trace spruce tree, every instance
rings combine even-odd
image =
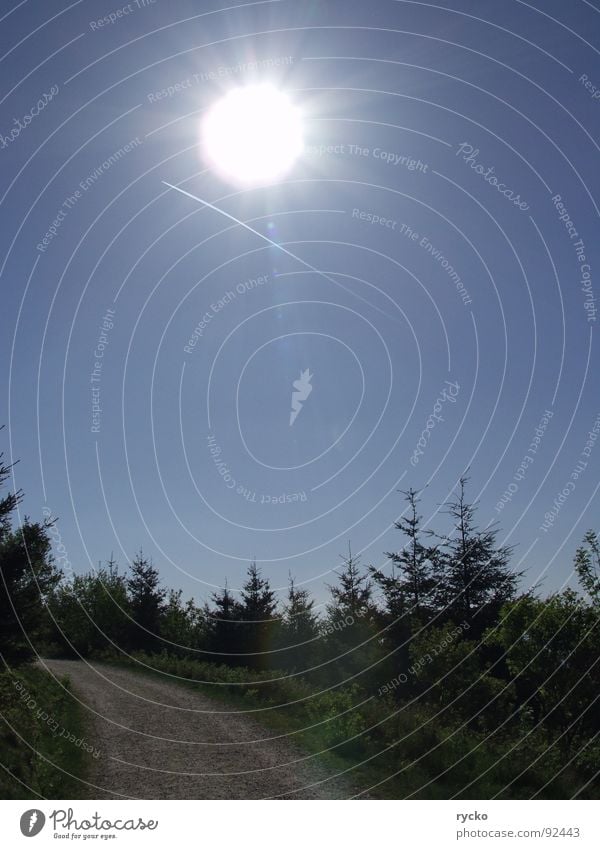
[[[247,579],[242,588],[241,596],[242,612],[243,618],[248,621],[261,621],[271,619],[276,609],[276,602],[275,593],[271,590],[269,580],[262,577],[254,559],[248,568]]]
[[[361,684],[369,689],[373,685],[377,671],[374,667],[381,653],[380,639],[377,630],[377,611],[373,598],[373,586],[369,576],[361,571],[360,558],[354,556],[349,543],[348,556],[341,556],[344,565],[340,572],[335,571],[340,583],[329,587],[332,600],[326,607],[327,617],[321,628],[324,641],[324,652],[329,663],[321,669],[328,681],[335,677],[345,680],[361,675]]]
[[[230,591],[226,579],[224,587],[210,597],[214,606],[207,611],[208,617],[209,644],[211,651],[215,653],[215,661],[234,665],[239,662],[238,653],[241,648],[241,606]]]
[[[496,545],[497,529],[493,526],[482,531],[477,528],[475,521],[477,505],[467,502],[465,492],[468,478],[461,477],[457,495],[447,506],[454,525],[453,533],[443,538],[443,549],[436,559],[436,570],[438,575],[437,600],[440,610],[445,616],[459,623],[464,621],[472,630],[471,635],[480,634],[497,620],[501,606],[515,597],[519,579],[523,573],[511,571],[509,563],[513,547]]]
[[[416,490],[410,488],[402,493],[407,504],[406,514],[395,522],[395,528],[403,533],[406,541],[399,552],[385,552],[391,563],[390,573],[371,566],[369,570],[374,582],[382,593],[383,607],[379,612],[380,637],[386,656],[382,673],[392,679],[407,670],[409,663],[409,652],[412,638],[430,621],[434,607],[436,578],[435,567],[437,556],[437,546],[424,543],[423,538],[435,536],[431,531],[422,531],[422,517],[418,512],[419,496]]]
[[[392,576],[387,576],[381,571],[370,567],[371,575],[383,592],[388,608],[399,616],[409,613],[418,617],[425,622],[431,613],[436,582],[435,575],[435,564],[438,551],[437,546],[427,545],[422,542],[423,536],[433,536],[432,532],[423,532],[421,528],[422,516],[418,514],[418,504],[420,500],[416,490],[411,488],[403,493],[408,506],[406,517],[402,517],[394,523],[396,528],[404,534],[408,541],[399,552],[385,552],[393,566]]]
[[[129,576],[126,582],[131,615],[134,621],[131,637],[133,647],[145,650],[150,652],[158,649],[160,644],[159,638],[161,617],[164,610],[166,590],[161,587],[159,573],[150,560],[145,557],[141,549],[131,563]]]
[[[291,641],[302,642],[312,639],[318,632],[318,618],[314,611],[314,601],[306,589],[296,587],[294,578],[290,574],[288,590],[287,601],[284,607],[283,621],[287,636]]]
[[[277,623],[274,617],[277,605],[275,594],[271,589],[268,579],[263,579],[255,561],[252,561],[248,569],[246,581],[243,585],[241,595],[241,617],[244,623],[244,643],[246,656],[245,663],[250,666],[257,668],[266,668],[273,664],[269,653],[273,647]]]
[[[294,579],[290,573],[287,598],[287,602],[284,606],[280,632],[280,646],[286,650],[281,653],[283,665],[289,668],[297,669],[301,666],[306,669],[318,662],[318,646],[319,626],[318,617],[314,611],[314,601],[307,590],[296,586]]]
[[[385,574],[383,570],[370,566],[369,570],[376,585],[381,591],[383,603],[383,607],[378,607],[376,617],[378,634],[378,638],[386,658],[381,671],[382,680],[391,680],[397,675],[399,671],[404,672],[408,665],[410,641],[413,633],[413,619],[403,584],[403,577],[396,569],[393,559],[390,574]]]
[[[327,606],[328,617],[332,623],[353,619],[359,619],[370,616],[374,611],[374,606],[372,601],[373,587],[368,575],[361,574],[360,563],[360,558],[354,557],[349,543],[347,556],[340,555],[344,564],[343,569],[339,572],[334,571],[339,580],[339,585],[328,585],[332,600]]]

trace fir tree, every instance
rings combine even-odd
[[[305,669],[318,662],[317,639],[319,635],[319,624],[318,617],[314,611],[314,602],[306,589],[297,587],[293,578],[290,573],[287,598],[281,623],[280,646],[286,650],[281,653],[283,665],[288,668],[297,669],[302,665]]]
[[[425,621],[431,612],[436,582],[435,577],[435,563],[438,551],[437,546],[426,545],[421,541],[424,534],[421,529],[422,516],[418,514],[417,506],[420,500],[417,491],[411,488],[403,493],[408,506],[408,515],[395,521],[395,528],[401,531],[407,539],[405,546],[398,552],[385,553],[392,563],[392,576],[387,576],[381,571],[370,567],[371,575],[383,592],[389,612],[402,617],[407,611]],[[426,536],[431,536],[433,532],[426,532]]]
[[[223,656],[215,658],[215,661],[233,664],[239,661],[237,655],[240,650],[241,630],[239,621],[241,617],[241,607],[230,591],[226,579],[224,587],[210,597],[214,606],[207,610],[208,619],[209,647],[213,652]]]
[[[338,577],[340,583],[336,586],[328,585],[333,602],[327,605],[328,618],[333,622],[349,619],[360,619],[374,612],[374,606],[372,601],[373,589],[371,582],[366,574],[361,574],[360,565],[360,558],[354,557],[349,543],[347,557],[340,555],[345,567],[339,572],[333,571]]]
[[[255,561],[252,561],[247,571],[247,579],[242,588],[241,597],[241,617],[243,621],[244,644],[247,664],[257,668],[265,668],[269,666],[271,661],[269,654],[273,646],[277,623],[274,617],[277,605],[275,594],[271,589],[268,579],[263,579]]]
[[[243,586],[241,594],[242,614],[243,618],[248,621],[261,621],[271,619],[276,609],[276,602],[275,593],[271,590],[269,581],[262,577],[255,561],[252,561],[247,572],[248,577]]]
[[[318,618],[314,611],[314,601],[306,589],[296,587],[294,578],[290,574],[288,590],[287,601],[284,607],[283,621],[287,636],[291,642],[304,642],[315,637],[318,632]]]
[[[511,571],[509,565],[511,546],[497,546],[496,539],[498,531],[494,526],[480,532],[475,523],[477,505],[468,503],[465,494],[468,478],[462,477],[459,483],[458,495],[447,506],[454,523],[454,534],[444,537],[444,548],[436,559],[436,569],[438,574],[437,599],[440,610],[453,620],[459,622],[463,621],[475,629],[472,633],[482,633],[484,629],[495,622],[502,605],[515,597],[518,582],[523,573]]]
[[[147,559],[141,550],[132,562],[130,568],[130,573],[126,582],[131,613],[134,623],[132,634],[132,643],[134,647],[150,651],[156,650],[159,645],[160,622],[164,609],[166,590],[161,587],[158,570],[153,566],[152,561]]]
[[[327,681],[337,677],[343,681],[368,672],[360,678],[363,685],[369,689],[375,676],[375,664],[380,655],[380,640],[375,627],[377,610],[373,600],[373,585],[367,574],[361,573],[360,558],[353,556],[349,543],[347,556],[341,556],[343,567],[340,572],[335,572],[339,580],[339,584],[329,587],[332,600],[327,606],[327,619],[323,624],[324,649],[330,662],[322,671],[327,674]]]

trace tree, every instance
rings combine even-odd
[[[419,499],[417,490],[410,488],[402,493],[407,503],[406,514],[395,522],[395,527],[404,534],[406,541],[401,551],[385,553],[391,562],[391,570],[389,574],[372,566],[368,568],[374,581],[382,593],[384,607],[379,613],[382,643],[387,655],[384,666],[390,680],[401,674],[405,674],[409,664],[411,641],[430,620],[434,611],[436,580],[435,573],[439,546],[425,544],[422,538],[435,536],[432,531],[421,531],[422,516],[418,512]]]
[[[275,593],[271,590],[269,580],[261,577],[260,571],[257,566],[256,561],[252,561],[248,569],[247,579],[242,588],[241,598],[242,602],[242,612],[244,619],[256,622],[271,619],[276,609],[276,602]]]
[[[584,535],[583,543],[577,550],[575,556],[575,568],[582,586],[587,593],[594,604],[600,607],[600,542],[596,533],[592,529]]]
[[[570,589],[541,600],[528,594],[502,608],[502,620],[499,626],[489,631],[486,640],[500,647],[505,656],[508,670],[515,683],[519,707],[531,712],[535,723],[540,723],[549,743],[556,741],[565,758],[569,759],[585,742],[597,737],[600,732],[600,716],[597,708],[600,690],[600,655],[598,649],[599,618],[597,610],[583,601],[582,597]]]
[[[51,553],[51,544],[48,533],[54,522],[48,520],[33,524],[26,516],[21,527],[12,529],[11,515],[21,499],[22,492],[10,493],[0,500],[0,651],[7,663],[28,662],[35,654],[34,641],[41,637],[46,626],[45,605],[52,591],[60,580],[61,572],[55,566]],[[0,454],[0,488],[10,475],[11,467],[5,465]]]
[[[57,644],[62,651],[75,656],[88,656],[96,651],[125,649],[129,647],[131,621],[125,576],[119,574],[117,563],[111,558],[105,568],[100,567],[92,572],[73,576],[70,581],[61,583],[52,594],[48,606],[53,622],[51,642]]]
[[[367,574],[361,574],[360,565],[360,559],[353,556],[349,542],[347,557],[341,555],[344,565],[342,572],[333,571],[338,577],[340,583],[336,586],[328,585],[333,602],[327,605],[327,612],[329,620],[334,624],[349,619],[359,619],[369,616],[374,613],[374,605],[372,600],[373,590],[372,584]]]
[[[363,677],[362,682],[367,689],[374,681],[376,672],[373,666],[380,657],[380,641],[376,628],[376,618],[377,610],[373,600],[373,585],[368,575],[361,572],[360,559],[353,555],[349,543],[347,556],[341,556],[344,565],[340,572],[335,572],[339,580],[338,585],[329,586],[332,601],[326,606],[327,616],[321,630],[329,663],[323,670],[329,681],[334,674],[344,680],[368,671],[368,677]]]
[[[180,654],[185,654],[187,650],[199,649],[204,646],[206,635],[206,622],[203,610],[196,605],[193,598],[184,603],[182,599],[182,590],[169,589],[167,600],[162,613],[160,631],[162,637],[174,645],[166,645],[167,650]]]
[[[518,582],[523,573],[512,571],[508,565],[512,551],[511,546],[497,546],[496,539],[498,531],[494,526],[480,532],[475,525],[476,504],[471,504],[466,501],[465,491],[468,479],[461,477],[457,497],[447,505],[449,514],[454,522],[454,533],[444,538],[444,549],[436,554],[435,565],[438,581],[436,593],[438,608],[444,615],[458,623],[465,621],[471,629],[471,636],[479,635],[496,620],[503,604],[515,597]]]
[[[288,590],[287,602],[284,606],[280,630],[280,645],[287,650],[282,652],[284,665],[288,668],[295,669],[302,663],[305,669],[316,660],[316,641],[319,635],[319,624],[318,617],[314,611],[314,601],[307,590],[296,586],[294,579],[290,574]]]
[[[401,531],[407,538],[407,544],[398,552],[387,552],[386,555],[393,564],[391,576],[387,576],[380,570],[370,567],[372,577],[382,590],[387,604],[402,616],[407,611],[425,621],[430,615],[433,603],[436,582],[434,573],[438,547],[424,545],[421,539],[424,534],[421,529],[422,516],[417,513],[417,506],[420,500],[416,490],[411,488],[403,493],[408,504],[408,514],[406,518],[401,518],[395,522],[395,528]],[[428,531],[427,535],[432,536],[434,532]]]
[[[385,681],[395,678],[399,673],[405,672],[408,665],[410,644],[413,634],[415,620],[411,615],[411,610],[403,586],[403,577],[397,573],[393,560],[389,576],[381,569],[370,566],[369,571],[377,587],[381,590],[383,606],[377,609],[376,615],[378,639],[385,656],[381,669],[381,679]]]
[[[288,638],[296,642],[305,642],[315,637],[318,632],[318,618],[314,611],[314,600],[310,598],[308,590],[296,587],[294,578],[290,574],[288,590],[287,601],[284,607],[283,621]]]
[[[268,579],[263,579],[255,561],[252,561],[247,571],[247,579],[242,588],[240,614],[244,624],[244,639],[245,653],[249,655],[246,660],[249,665],[259,668],[268,667],[270,660],[268,654],[274,642],[276,624],[275,614],[277,605],[275,594],[271,589]]]
[[[226,580],[224,587],[210,597],[214,606],[207,611],[208,644],[211,651],[222,656],[214,659],[228,664],[234,664],[239,662],[237,655],[240,650],[241,638],[241,627],[239,621],[241,617],[241,608],[239,603],[230,592]]]
[[[157,650],[160,644],[159,638],[161,619],[164,609],[166,590],[160,586],[160,579],[158,571],[140,550],[131,563],[129,576],[126,581],[127,591],[130,609],[133,620],[131,632],[132,647],[149,651]]]
[[[88,603],[91,615],[97,629],[98,635],[95,641],[99,647],[110,649],[118,648],[123,649],[127,647],[128,638],[130,630],[130,621],[131,613],[127,590],[127,585],[125,575],[120,573],[118,565],[111,554],[105,568],[100,568],[92,574],[88,591]]]
[[[503,679],[488,674],[477,642],[469,640],[469,630],[450,622],[439,627],[434,625],[416,634],[410,645],[410,661],[398,693],[401,698],[401,689],[416,693],[420,699],[439,711],[439,720],[444,723],[459,720],[468,722],[470,727],[492,732],[510,715],[512,690]]]

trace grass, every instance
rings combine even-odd
[[[70,683],[66,677],[57,682],[48,672],[36,666],[24,665],[0,673],[0,764],[0,799],[83,798],[82,781],[87,777],[93,754],[91,742],[86,736],[86,730],[80,705],[70,694]]]

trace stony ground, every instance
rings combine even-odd
[[[92,759],[92,772],[86,794],[92,798],[223,799],[301,798],[348,798],[358,791],[344,778],[330,775],[289,740],[263,728],[252,714],[227,713],[228,707],[166,677],[160,678],[102,664],[67,660],[53,660],[43,662],[56,675],[69,675],[76,695],[83,704],[88,726],[86,741],[100,753]]]

